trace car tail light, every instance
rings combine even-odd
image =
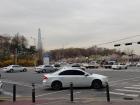
[[[43,79],[48,79],[45,75]]]

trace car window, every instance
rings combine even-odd
[[[20,67],[18,65],[14,65],[13,67]]]
[[[85,73],[81,71],[75,70],[66,70],[68,71],[64,71],[60,73],[58,74],[60,75],[84,75]]]
[[[72,65],[72,67],[80,67],[80,65]]]
[[[44,67],[53,67],[48,65],[46,66]]]

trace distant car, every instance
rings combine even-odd
[[[128,66],[125,64],[114,64],[113,66],[112,64],[112,69],[120,69],[118,70],[123,69],[127,69]]]
[[[36,67],[35,68],[35,72],[40,73],[46,73],[53,72],[57,70],[54,66],[50,65],[40,65]]]
[[[60,69],[61,67],[61,65],[59,64],[53,64],[52,66],[56,68],[56,69]]]
[[[26,72],[27,70],[27,68],[25,67],[23,67],[19,65],[10,65],[8,66],[3,68],[4,71],[7,72],[15,72],[19,71],[22,72]]]
[[[140,67],[140,63],[139,61],[136,65],[136,67]]]
[[[85,70],[86,68],[83,66],[79,64],[72,64],[71,67],[74,68]]]
[[[101,66],[104,67],[106,69],[111,69],[113,64],[114,66],[116,63],[116,61],[106,61],[108,62],[104,62],[106,63]]]
[[[69,87],[71,82],[72,82],[74,87],[91,87],[97,89],[103,88],[106,84],[108,82],[108,78],[105,76],[97,74],[90,74],[80,69],[67,68],[63,68],[53,73],[49,74],[44,74],[43,85],[44,88],[51,88],[55,90],[59,90],[66,87]]]
[[[85,64],[85,66],[88,70],[89,69],[99,68],[100,65],[95,61],[93,61],[87,64]]]
[[[137,63],[135,62],[130,62],[129,65],[131,67],[136,67],[137,65]]]

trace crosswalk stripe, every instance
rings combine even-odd
[[[131,86],[136,86],[136,87],[140,86],[140,85],[133,85]]]
[[[133,92],[140,93],[140,91],[133,90],[121,89],[116,89],[114,90],[120,91],[129,92]]]
[[[110,94],[119,95],[125,96],[138,97],[140,95],[136,94],[128,94],[122,93],[110,92]]]
[[[125,87],[123,88],[132,89],[140,89],[139,87]]]

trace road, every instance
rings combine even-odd
[[[24,72],[8,73],[4,73],[1,69],[0,72],[2,76],[1,80],[4,82],[3,88],[3,92],[4,93],[0,94],[0,97],[12,97],[13,84],[17,84],[17,97],[31,97],[32,83],[35,83],[36,91],[36,97],[39,98],[57,98],[67,99],[71,96],[70,95],[69,89],[64,89],[60,91],[56,91],[49,89],[46,90],[42,88],[42,85],[43,73],[38,74],[37,72],[36,74],[32,68],[27,71],[29,72]],[[85,70],[90,73],[95,73],[104,75],[108,76],[109,80],[110,92],[111,98],[116,99],[122,99],[125,97],[131,97],[134,99],[139,99],[140,97],[140,68],[135,68],[137,67],[132,68],[132,67],[125,70],[117,70],[98,68],[100,69],[91,69]],[[75,89],[74,90],[74,97],[77,98],[90,98],[88,99],[94,98],[101,99],[106,98],[105,89],[99,90],[92,89],[88,88],[77,88]]]

